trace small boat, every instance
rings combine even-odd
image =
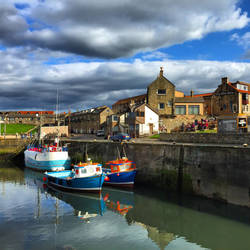
[[[107,185],[121,187],[132,188],[134,184],[135,174],[136,176],[136,169],[135,164],[133,161],[129,161],[127,157],[121,157],[123,158],[107,162],[106,165],[109,168],[103,168],[104,173],[105,171],[106,176],[104,180],[104,184]]]
[[[93,192],[100,193],[101,191],[105,176],[102,170],[102,165],[98,163],[93,163],[90,161],[86,163],[79,163],[78,165],[74,165],[73,169],[71,170],[55,172],[45,172],[44,182],[45,180],[49,186],[62,190],[66,191],[75,192]]]
[[[71,169],[70,162],[70,158],[68,154],[68,148],[65,146],[59,146],[58,139],[56,139],[54,144],[49,146],[45,145],[44,146],[38,145],[40,146],[29,145],[25,151],[24,150],[25,166],[34,170],[41,171],[60,171],[64,170]]]

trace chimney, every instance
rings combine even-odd
[[[223,84],[227,84],[229,82],[228,77],[224,77],[222,78],[221,79],[221,83]]]
[[[162,77],[163,75],[163,67],[160,67],[160,72],[159,76]]]
[[[190,96],[193,97],[193,90],[190,91]]]

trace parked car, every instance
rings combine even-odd
[[[104,130],[98,130],[96,134],[96,136],[104,136],[105,134],[104,135]]]
[[[128,141],[132,138],[126,133],[121,133],[114,135],[109,138],[113,141],[121,141],[126,140],[124,141]]]

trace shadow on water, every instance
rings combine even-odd
[[[250,243],[250,219],[250,208],[236,206],[206,199],[184,196],[165,195],[156,190],[148,190],[136,188],[134,196],[134,209],[128,212],[126,217],[128,224],[138,223],[142,225],[147,229],[149,237],[162,249],[171,241],[177,237],[184,237],[187,241],[195,243],[205,248],[222,250],[239,249],[249,249]]]
[[[249,249],[250,243],[250,209],[202,198],[183,196],[179,196],[170,193],[166,194],[157,190],[136,187],[134,191],[129,191],[103,187],[102,194],[100,197],[91,195],[80,195],[63,192],[45,188],[43,180],[43,174],[26,169],[24,170],[14,166],[5,166],[0,169],[0,179],[2,183],[7,182],[17,183],[35,187],[43,193],[70,205],[73,209],[74,215],[83,220],[88,221],[95,217],[101,216],[105,217],[108,211],[120,218],[125,218],[127,229],[128,231],[134,224],[147,232],[147,237],[153,241],[159,249],[165,249],[165,247],[181,239],[201,247],[216,250],[222,250]],[[109,225],[112,226],[112,220]]]

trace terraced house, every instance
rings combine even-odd
[[[56,116],[54,112],[55,111],[1,111],[0,114],[0,120],[9,123],[31,124],[34,125],[43,124],[54,124],[56,120]]]
[[[72,113],[71,114],[67,119],[66,123],[70,125],[70,131],[73,133],[96,133],[98,129],[99,130],[103,129],[106,127],[106,123],[107,117],[113,113],[111,109],[109,107],[105,106],[101,106],[99,107],[93,108]]]

